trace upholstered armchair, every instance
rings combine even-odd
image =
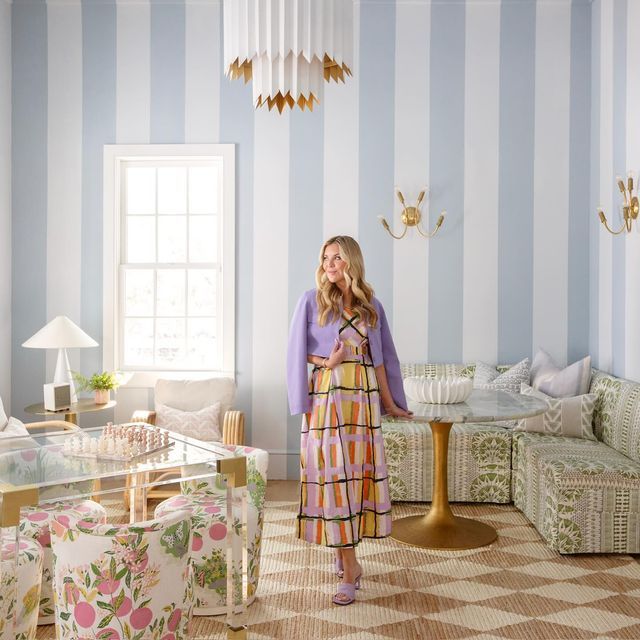
[[[244,412],[232,409],[236,393],[235,381],[231,378],[220,377],[200,380],[177,380],[159,379],[156,383],[154,391],[154,411],[138,410],[133,413],[131,421],[152,424],[198,439],[232,445],[244,445]],[[163,499],[179,494],[179,487],[171,485],[153,488],[147,491],[147,498]],[[213,420],[217,428],[208,429],[204,416],[208,409],[213,409],[215,405],[219,405]],[[179,470],[162,472],[156,480],[180,477]],[[142,504],[135,505],[141,508],[142,517],[146,517],[146,501],[142,500]],[[130,491],[125,491],[124,501],[126,506],[130,506]],[[206,420],[211,420],[210,414]]]
[[[202,380],[173,380],[161,379],[156,382],[154,393],[155,411],[140,410],[135,411],[132,417],[132,422],[145,422],[151,424],[158,424],[158,414],[162,407],[167,407],[184,412],[198,412],[219,402],[219,415],[221,419],[221,431],[222,443],[240,445],[244,444],[244,416],[243,412],[232,409],[235,398],[236,390],[235,381],[230,378],[211,378]],[[204,440],[211,440],[215,438],[200,438]]]
[[[233,536],[239,536],[242,513],[241,503],[238,496],[234,497],[232,508],[232,522],[228,523],[226,510],[227,488],[220,474],[200,480],[187,480],[182,483],[182,495],[172,497],[157,506],[155,512],[156,519],[182,509],[190,514],[192,531],[191,558],[195,577],[194,596],[194,616],[218,615],[224,613],[227,600],[227,587],[226,544],[227,532],[230,528]],[[255,600],[259,579],[261,548],[269,457],[266,451],[250,447],[225,445],[234,456],[245,456],[247,464],[247,573],[248,577],[247,592],[247,606]],[[241,567],[233,567],[236,596],[242,581]]]
[[[184,640],[189,637],[188,628],[193,606],[193,574],[190,559],[191,532],[189,515],[181,511],[175,511],[164,518],[130,525],[100,524],[82,521],[70,523],[61,517],[55,518],[51,527],[54,561],[55,616],[57,639],[62,640],[77,640],[81,638],[131,638]]]
[[[39,543],[35,540],[20,536],[18,544],[18,555],[16,563],[16,547],[15,536],[0,536],[0,640],[33,640],[36,636],[42,575],[43,551]]]

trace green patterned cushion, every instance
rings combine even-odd
[[[444,363],[443,364],[425,363],[402,363],[401,368],[402,377],[408,377],[423,376],[429,378],[434,378],[450,376],[460,376],[473,378],[475,374],[476,363],[468,364]],[[512,365],[497,365],[496,369],[499,373],[503,373],[512,367]]]
[[[449,500],[463,502],[489,502],[510,503],[511,463],[511,432],[490,425],[454,424],[451,431],[449,441],[448,476]],[[421,423],[391,420],[385,417],[382,425],[390,491],[392,501],[430,501],[432,496],[432,467],[433,449],[430,425]]]
[[[594,412],[594,430],[596,437],[611,447],[636,461],[640,462],[640,384],[611,376],[600,371],[594,369],[590,388],[590,392],[597,395]]]
[[[600,442],[596,441],[520,432],[513,434],[512,491],[515,506],[524,512],[552,548],[562,553],[590,553],[599,552],[640,553],[640,465]]]
[[[474,373],[473,366],[469,366],[462,364],[454,364],[410,363],[401,364],[402,378],[422,376],[429,378],[438,378],[450,376],[462,376],[472,378]]]

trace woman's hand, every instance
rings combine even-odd
[[[343,362],[346,356],[345,351],[345,346],[343,342],[336,339],[330,355],[326,360],[326,367],[332,369],[337,366]]]
[[[414,414],[410,411],[406,410],[399,407],[394,403],[394,404],[384,408],[385,415],[396,417],[400,417],[409,418]]]

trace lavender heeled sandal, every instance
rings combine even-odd
[[[350,604],[354,602],[356,598],[355,595],[356,590],[360,590],[360,584],[362,576],[361,572],[355,579],[354,583],[345,583],[343,582],[339,584],[336,594],[332,598],[333,603],[341,606]],[[340,594],[347,597],[345,599],[339,598]]]
[[[346,583],[340,583],[337,590],[336,594],[333,596],[332,601],[334,604],[343,606],[351,604],[356,600],[355,594],[356,590],[356,584]],[[344,598],[340,598],[341,595],[346,597]]]

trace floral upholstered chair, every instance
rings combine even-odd
[[[40,596],[42,573],[43,550],[37,541],[21,536],[18,545],[17,568],[15,564],[16,556],[16,545],[14,536],[9,539],[8,535],[2,535],[0,541],[0,640],[35,640],[38,620],[38,604]]]
[[[82,481],[77,483],[62,485],[52,484],[39,490],[39,500],[46,503],[35,507],[22,507],[19,528],[21,536],[35,540],[43,549],[42,570],[42,585],[40,595],[38,624],[51,624],[54,620],[52,581],[52,560],[49,525],[55,516],[62,516],[72,523],[80,519],[106,522],[106,510],[98,503],[80,498],[69,501],[69,496],[91,494],[93,481]],[[61,445],[40,449],[39,444],[43,438],[33,439],[33,435],[45,436],[51,434],[78,430],[76,425],[61,420],[25,424],[14,418],[7,418],[0,399],[0,465],[14,476],[20,478],[23,485],[39,483],[44,478],[52,480],[60,476],[60,470],[66,467]]]
[[[84,520],[100,523],[106,522],[106,510],[102,505],[90,500],[81,500],[75,501],[61,500],[49,505],[43,505],[35,507],[27,507],[22,509],[19,527],[20,534],[36,541],[40,544],[43,550],[42,577],[42,584],[39,607],[38,625],[50,624],[54,622],[53,579],[53,560],[50,529],[52,521],[57,518],[69,525],[74,524],[80,520]]]
[[[226,516],[226,487],[222,476],[217,475],[210,479],[182,482],[182,495],[172,497],[157,506],[155,513],[156,517],[161,517],[178,509],[186,510],[191,516],[192,535],[191,554],[195,577],[195,602],[194,615],[218,615],[225,612],[226,602],[226,538],[228,526],[232,528],[234,535],[241,535],[241,503],[235,500],[232,508],[233,522],[228,524]],[[225,445],[235,456],[247,456],[247,508],[248,596],[247,605],[254,601],[258,584],[262,533],[268,464],[268,452],[250,447]],[[233,579],[236,593],[240,593],[241,581],[240,567],[235,567]]]
[[[54,560],[55,617],[58,640],[77,640],[81,638],[98,638],[102,640],[144,639],[183,640],[187,638],[193,603],[193,575],[190,563],[189,549],[191,542],[190,517],[183,512],[175,511],[166,517],[131,525],[102,525],[81,521],[71,526],[58,517],[52,524],[52,536]]]

